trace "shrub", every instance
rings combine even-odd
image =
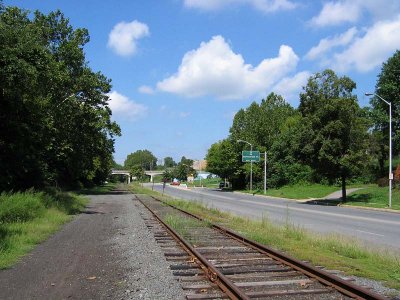
[[[36,193],[32,191],[26,191],[28,192],[7,193],[3,192],[0,196],[0,224],[4,223],[21,222],[25,222],[29,220],[33,219],[43,214],[45,210],[45,206],[42,201],[43,193]]]
[[[389,185],[389,179],[385,177],[378,179],[377,182],[378,186],[381,187],[385,187]]]

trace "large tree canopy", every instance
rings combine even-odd
[[[0,114],[0,163],[2,170],[0,177],[0,189],[17,189],[56,183],[65,185],[88,184],[104,181],[107,176],[112,163],[112,155],[114,148],[114,136],[121,134],[118,125],[110,120],[111,112],[107,105],[110,88],[110,81],[100,73],[95,73],[88,67],[83,50],[84,45],[90,40],[87,30],[83,29],[74,30],[62,13],[58,11],[45,15],[36,11],[32,20],[28,17],[29,12],[13,7],[7,7],[0,10],[0,87],[1,91]]]
[[[392,128],[393,150],[393,154],[396,155],[400,154],[400,71],[400,50],[397,50],[383,65],[376,84],[375,93],[387,101],[391,103],[392,109]],[[372,115],[374,124],[373,129],[374,134],[380,149],[378,156],[380,168],[380,177],[387,172],[384,163],[388,157],[389,137],[389,106],[378,97],[373,97],[370,102],[372,107]]]
[[[242,109],[235,115],[232,126],[230,129],[230,137],[233,141],[240,139],[245,140],[255,145],[261,146],[267,149],[271,147],[273,143],[280,136],[280,128],[287,118],[294,113],[294,109],[286,102],[282,96],[272,93],[267,96],[267,98],[262,100],[260,104],[253,102],[246,110]]]
[[[211,145],[206,156],[207,164],[207,171],[217,175],[222,178],[227,178],[231,180],[236,171],[238,167],[239,156],[239,152],[234,149],[232,142],[227,139],[218,142]]]
[[[346,179],[358,172],[366,161],[367,122],[363,117],[363,113],[358,105],[356,96],[352,94],[356,84],[347,76],[339,77],[331,70],[316,74],[310,78],[304,90],[300,95],[300,103],[299,110],[302,115],[302,134],[300,147],[304,161],[308,162],[320,174],[325,176],[332,182],[338,178],[342,183],[342,198],[346,200]]]
[[[157,162],[157,158],[148,150],[138,150],[128,155],[124,163],[124,167],[130,169],[134,167],[140,166],[142,169],[147,170],[152,170],[156,168]]]

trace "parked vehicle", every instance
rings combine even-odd
[[[170,186],[171,185],[179,186],[180,185],[180,181],[176,179],[175,179],[171,182]]]

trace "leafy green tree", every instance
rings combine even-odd
[[[118,125],[110,120],[111,112],[107,105],[110,81],[101,74],[93,72],[87,65],[83,48],[90,38],[86,29],[74,29],[59,10],[46,15],[36,11],[32,20],[28,18],[29,12],[13,7],[1,7],[0,14],[0,87],[2,91],[0,115],[0,164],[3,170],[0,179],[0,189],[23,189],[33,186],[37,187],[56,183],[65,185],[90,184],[101,182],[107,177],[112,163],[112,153],[114,149],[114,136],[121,134]]]
[[[157,158],[148,150],[137,150],[137,151],[128,155],[124,163],[124,167],[130,169],[135,166],[139,166],[143,168],[145,170],[151,170],[155,169],[157,161]]]
[[[193,169],[193,160],[189,159],[184,156],[183,156],[180,161],[175,168],[172,173],[174,177],[180,180],[187,180],[188,175],[192,175],[194,177],[198,176],[196,170]]]
[[[132,176],[137,178],[137,180],[144,180],[146,177],[144,168],[139,165],[135,165],[130,168],[130,173]]]
[[[291,117],[296,111],[286,102],[282,96],[272,93],[262,100],[260,104],[253,102],[248,108],[239,110],[235,116],[230,131],[229,139],[234,143],[235,152],[240,154],[242,150],[250,150],[248,145],[244,143],[236,143],[237,140],[244,140],[254,145],[252,150],[259,150],[262,152],[270,150],[275,141],[279,141],[281,133],[281,129],[287,118]],[[249,182],[244,179],[245,175],[248,179],[250,175],[250,163],[241,163],[241,160],[238,160],[236,170],[232,179],[234,185],[240,187],[245,182]],[[259,164],[253,163],[253,182],[263,181],[263,167]]]
[[[299,110],[303,117],[301,135],[299,144],[304,160],[310,164],[318,173],[326,177],[332,183],[337,179],[341,180],[342,188],[342,198],[346,200],[346,180],[353,175],[359,173],[368,158],[366,154],[367,128],[367,122],[363,116],[363,112],[358,105],[356,96],[351,94],[357,85],[347,76],[339,77],[331,70],[326,70],[310,77],[303,93],[300,94],[300,103]]]
[[[377,94],[392,104],[392,128],[393,150],[394,155],[400,155],[400,89],[400,50],[398,50],[385,62],[384,62],[375,87],[375,94]],[[373,127],[374,134],[377,139],[380,146],[378,157],[380,170],[378,175],[383,176],[387,173],[384,161],[388,159],[389,145],[389,106],[377,97],[373,97],[370,102],[372,107]]]
[[[206,170],[211,173],[215,174],[222,178],[226,178],[230,180],[234,177],[234,175],[238,168],[239,153],[228,139],[223,140],[218,142],[211,145],[211,147],[209,148],[206,156],[207,164]]]
[[[164,160],[164,167],[167,168],[171,168],[176,166],[176,162],[174,161],[172,157],[165,157]]]
[[[313,179],[313,173],[312,168],[300,160],[300,144],[302,128],[302,116],[298,113],[290,117],[286,120],[281,129],[280,138],[275,141],[268,153],[268,170],[267,174],[268,178],[268,187],[277,187],[289,184],[294,184],[298,183],[311,182]]]
[[[253,144],[269,149],[275,140],[279,138],[280,132],[280,128],[287,118],[294,114],[295,110],[286,102],[282,96],[272,93],[270,93],[265,100],[264,98],[259,105],[255,101],[245,110],[242,109],[235,115],[232,126],[230,129],[230,138],[234,141],[240,139],[245,140]]]
[[[165,180],[169,181],[173,179],[173,177],[174,177],[172,172],[166,169],[167,170],[164,170],[163,176],[163,180]]]

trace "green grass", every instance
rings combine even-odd
[[[297,184],[295,185],[290,185],[284,186],[278,189],[267,189],[266,195],[269,196],[286,198],[291,199],[304,199],[321,198],[326,196],[334,192],[341,190],[341,186],[335,185],[310,184]],[[258,189],[253,191],[254,194],[259,194],[264,195],[263,190]],[[346,189],[358,187],[363,187],[363,185],[347,185]],[[250,190],[241,191],[241,192],[250,193]]]
[[[350,205],[367,207],[382,208],[387,208],[389,203],[389,192],[388,187],[379,187],[376,185],[369,185],[361,190],[356,191],[347,197],[345,204]],[[392,189],[392,209],[400,210],[400,189]]]
[[[220,224],[226,227],[230,228],[251,239],[276,249],[282,250],[296,258],[302,260],[310,261],[314,265],[321,265],[330,269],[340,270],[349,275],[354,275],[381,281],[387,286],[393,288],[400,289],[400,256],[396,254],[369,249],[363,246],[353,239],[338,235],[332,235],[324,236],[309,232],[302,228],[292,225],[288,216],[288,218],[285,225],[281,226],[274,224],[266,217],[261,220],[251,220],[246,218],[238,217],[213,209],[207,208],[199,203],[180,200],[167,200],[167,202],[188,211],[207,219],[209,221]],[[139,193],[146,193],[144,189]]]
[[[71,214],[77,213],[86,205],[87,201],[85,198],[74,194],[61,192],[54,189],[50,189],[45,192],[36,192],[32,190],[26,192],[8,193],[2,193],[0,196],[0,269],[8,268],[20,259],[24,255],[33,249],[39,243],[46,239],[53,233],[57,231],[63,224],[71,219]]]
[[[292,185],[284,186],[278,189],[267,189],[266,195],[276,197],[280,197],[292,199],[300,199],[317,198],[321,198],[341,189],[340,186],[331,185],[311,184],[301,184],[303,185],[297,184],[299,185]],[[263,194],[263,190],[256,190],[252,192],[254,192],[257,194]]]
[[[98,186],[97,186],[90,188],[85,188],[78,191],[73,191],[78,194],[89,195],[95,195],[106,194],[115,189],[118,185],[118,183],[110,183],[112,182],[105,184]]]
[[[219,187],[219,183],[223,181],[223,179],[219,178],[212,178],[208,179],[202,179],[201,181],[196,179],[193,183],[189,183],[185,181],[180,182],[186,184],[190,187],[204,187],[213,188],[217,188]]]
[[[190,235],[192,228],[210,227],[209,223],[193,219],[194,218],[186,218],[181,216],[183,215],[173,214],[168,214],[164,219],[166,223],[178,233],[178,234],[182,236],[190,242],[196,244],[198,244],[198,240],[196,240]]]

